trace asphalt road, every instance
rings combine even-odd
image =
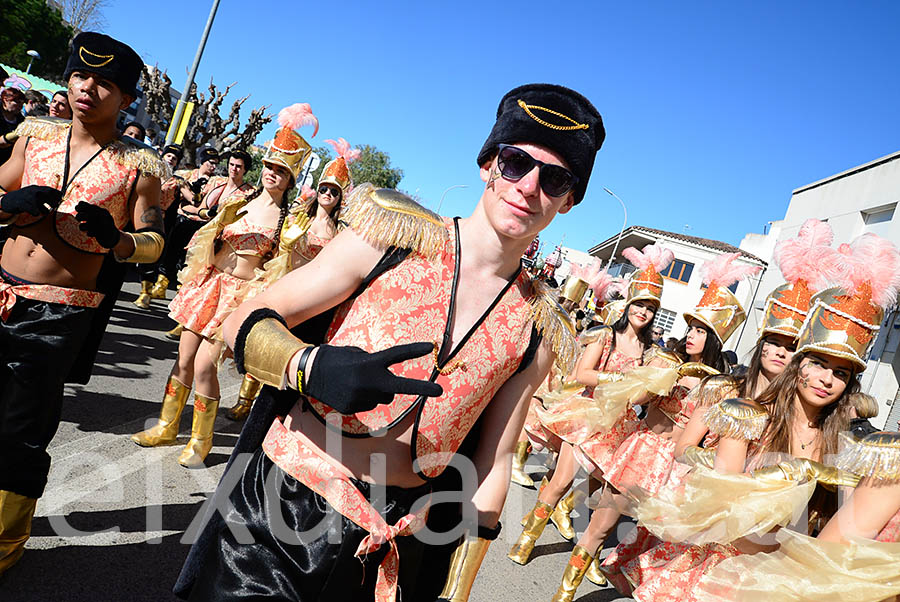
[[[150,311],[140,310],[131,304],[139,289],[136,282],[128,282],[120,296],[88,386],[67,386],[60,427],[51,445],[52,466],[45,494],[38,504],[31,537],[22,560],[0,579],[0,600],[8,602],[66,601],[72,602],[105,600],[143,602],[176,600],[170,592],[189,547],[179,540],[220,478],[241,426],[226,419],[222,409],[216,422],[214,446],[204,470],[186,470],[175,462],[189,435],[191,414],[188,407],[183,417],[177,446],[145,449],[131,443],[129,436],[157,417],[166,379],[176,356],[177,344],[162,336],[173,324],[167,319],[165,302],[155,300]],[[518,533],[518,521],[536,500],[536,492],[512,485],[503,518],[504,530],[487,555],[469,600],[501,602],[549,600],[558,585],[572,547],[549,525],[535,550],[532,561],[523,568],[505,558]],[[575,599],[584,602],[626,601],[610,587],[599,588],[585,581]],[[220,376],[223,408],[235,402],[240,379],[232,368],[224,368]],[[540,473],[539,458],[532,458],[534,474]],[[622,535],[631,526],[619,525]]]

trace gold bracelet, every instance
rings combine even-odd
[[[149,264],[157,261],[162,254],[164,243],[164,238],[160,233],[153,231],[145,231],[147,232],[131,233],[127,232],[123,233],[130,238],[134,245],[134,251],[129,257],[124,258],[114,257],[120,262]]]

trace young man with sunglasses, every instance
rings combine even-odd
[[[230,467],[214,498],[218,508],[228,506],[228,521],[248,527],[255,545],[241,545],[226,524],[215,517],[192,550],[175,591],[195,599],[236,600],[242,596],[264,595],[295,600],[396,600],[399,586],[405,599],[425,599],[417,589],[417,563],[426,547],[423,538],[414,536],[425,524],[431,492],[452,462],[464,484],[453,499],[463,502],[468,531],[459,542],[441,599],[465,600],[490,541],[500,532],[499,518],[508,488],[512,453],[531,395],[556,359],[567,372],[576,350],[573,324],[552,293],[522,271],[521,256],[540,230],[583,198],[594,160],[605,134],[599,113],[584,96],[561,86],[534,84],[513,89],[501,100],[496,122],[477,160],[485,188],[473,213],[465,219],[442,219],[398,192],[361,185],[349,196],[342,218],[348,226],[314,259],[242,306],[224,323],[224,334],[239,368],[267,384],[246,424]],[[304,336],[304,323],[336,307],[325,345]]]
[[[0,574],[17,561],[29,536],[32,515],[46,485],[50,464],[47,447],[58,428],[65,382],[87,383],[97,348],[124,277],[124,267],[119,262],[154,262],[163,248],[162,217],[159,207],[160,179],[170,173],[153,150],[119,134],[115,126],[119,112],[133,102],[143,62],[130,47],[105,35],[85,31],[74,38],[65,72],[69,100],[74,113],[72,122],[51,118],[28,118],[15,130],[18,137],[11,159],[0,168],[0,223],[12,226],[0,259],[0,460]]]

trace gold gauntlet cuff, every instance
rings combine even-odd
[[[128,257],[120,260],[129,263],[142,263],[146,264],[153,263],[159,259],[162,254],[164,243],[164,238],[160,233],[153,231],[144,231],[146,232],[132,233],[125,232],[125,235],[131,238],[135,248],[133,253]]]
[[[811,460],[803,458],[795,458],[790,460],[780,462],[775,465],[766,467],[753,471],[753,477],[771,478],[802,482],[814,480],[826,487],[833,487],[842,486],[855,487],[860,479],[857,475]]]
[[[624,374],[620,373],[612,372],[597,372],[597,384],[598,386],[603,384],[615,382],[619,381],[624,379]]]
[[[696,446],[691,446],[685,449],[682,458],[683,462],[691,466],[703,466],[710,469],[714,468],[714,462],[716,453],[714,448],[703,448]]]
[[[300,340],[290,333],[287,327],[274,318],[265,318],[254,324],[247,335],[243,353],[243,365],[246,372],[261,382],[277,388],[281,388],[287,367],[291,359],[297,352],[310,345]]]
[[[437,598],[451,602],[467,602],[478,571],[487,552],[491,541],[483,538],[477,538],[465,536],[459,544],[452,556],[448,576],[443,589]]]
[[[719,374],[719,371],[700,362],[685,362],[678,367],[678,373],[680,377],[689,376],[702,379],[708,376]]]

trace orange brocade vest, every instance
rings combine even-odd
[[[314,412],[330,425],[339,416],[340,429],[352,437],[369,435],[396,425],[411,412],[417,412],[417,427],[413,435],[414,469],[422,478],[435,478],[445,469],[467,434],[500,387],[516,372],[529,345],[532,334],[531,279],[521,270],[501,294],[480,322],[457,345],[457,349],[441,365],[446,368],[459,367],[448,374],[438,374],[436,380],[445,392],[440,398],[418,398],[412,395],[397,395],[392,403],[379,406],[370,411],[341,416],[328,406],[313,399],[309,400]],[[433,342],[441,348],[450,314],[456,262],[456,235],[452,226],[441,256],[432,261],[416,253],[379,276],[360,295],[339,306],[328,335],[331,345],[356,346],[372,353],[397,345],[416,342]],[[394,366],[394,373],[405,377],[424,380],[434,377],[436,371],[432,355],[428,355]]]
[[[64,182],[66,166],[68,127],[57,127],[52,134],[43,139],[35,137],[29,137],[25,152],[25,166],[20,186],[41,185],[58,189],[65,184],[63,200],[50,215],[54,221],[55,231],[64,242],[80,251],[96,254],[106,254],[108,250],[100,245],[94,238],[80,230],[75,208],[79,201],[83,201],[107,209],[113,218],[117,228],[122,229],[130,222],[129,199],[140,169],[122,162],[120,155],[128,151],[127,142],[115,141],[102,149],[78,171],[68,175],[68,183]],[[15,222],[16,227],[28,227],[44,218],[22,213]]]

